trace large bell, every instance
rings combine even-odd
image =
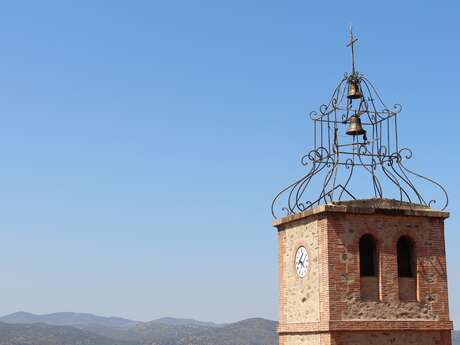
[[[366,130],[362,127],[362,124],[359,116],[357,115],[352,115],[349,120],[349,126],[346,131],[346,134],[355,136],[360,135],[364,135],[366,134]]]
[[[350,81],[349,84],[349,88],[347,98],[352,99],[358,99],[363,97],[363,95],[360,88],[359,83],[355,81]]]

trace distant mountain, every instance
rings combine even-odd
[[[165,325],[180,326],[198,326],[213,327],[217,327],[222,326],[218,324],[213,322],[208,322],[198,321],[193,319],[175,318],[169,317],[165,317],[163,318],[157,319],[150,322],[165,324]]]
[[[140,322],[117,317],[103,317],[85,313],[78,313],[64,312],[42,315],[38,315],[25,312],[19,312],[0,317],[0,322],[8,323],[23,324],[44,323],[50,325],[68,326],[81,325],[97,325],[111,327],[125,327],[134,325]]]
[[[199,333],[188,335],[188,336],[178,340],[177,345],[240,345],[244,344],[251,345],[278,345],[278,338],[276,332],[276,328],[277,322],[259,318],[252,319],[249,319],[216,328],[214,327]]]
[[[157,320],[149,322],[141,323],[127,329],[120,330],[120,329],[94,327],[90,329],[86,329],[105,337],[135,343],[141,345],[241,345],[278,345],[278,339],[276,333],[277,322],[263,319],[248,319],[239,322],[225,325],[216,326],[216,324],[208,325],[202,325],[194,323],[175,325],[161,323]]]
[[[276,322],[263,319],[250,319],[231,324],[221,325],[210,322],[203,322],[190,319],[184,319],[164,318],[148,322],[137,322],[120,318],[104,318],[89,314],[63,313],[58,313],[46,315],[37,315],[21,312],[0,318],[2,322],[6,320],[8,323],[0,323],[0,345],[112,345],[277,345]]]
[[[452,334],[452,345],[460,345],[460,331],[453,331]]]
[[[102,336],[67,326],[52,326],[44,324],[10,324],[0,323],[0,345],[87,345],[138,345],[131,343],[113,340]]]

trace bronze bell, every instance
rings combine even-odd
[[[352,115],[349,120],[349,126],[346,131],[346,134],[355,136],[360,135],[364,135],[366,134],[366,130],[362,127],[362,124],[359,116],[357,115]]]
[[[359,84],[357,81],[350,81],[349,84],[349,88],[347,98],[352,99],[358,99],[363,97]]]

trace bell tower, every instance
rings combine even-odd
[[[444,229],[444,221],[450,214],[445,211],[448,202],[447,193],[439,183],[408,168],[406,162],[412,158],[412,150],[400,144],[397,120],[402,106],[387,107],[371,82],[355,70],[354,44],[357,40],[350,30],[350,45],[352,52],[352,73],[344,76],[335,89],[329,101],[311,114],[313,149],[302,158],[302,163],[307,169],[306,174],[280,192],[273,201],[272,209],[278,234],[279,280],[279,321],[278,332],[280,345],[410,345],[451,345],[451,332],[453,325],[449,318]],[[433,197],[427,198],[427,191],[445,199],[439,210],[434,209],[435,201]],[[357,198],[356,192],[365,195],[367,183],[368,196]]]

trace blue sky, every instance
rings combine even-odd
[[[3,2],[0,7],[0,229],[1,314],[22,310],[38,313],[77,311],[147,320],[168,315],[226,322],[256,316],[277,319],[276,232],[271,226],[270,202],[278,190],[303,172],[298,159],[311,145],[311,126],[305,115],[326,101],[351,62],[346,46],[348,24],[352,23],[358,36],[357,67],[373,81],[387,103],[403,103],[400,125],[402,142],[413,147],[415,156],[410,166],[443,182],[450,192],[452,217],[447,222],[446,233],[452,319],[460,319],[460,297],[459,236],[458,147],[459,14],[460,5],[453,1],[310,1],[234,1],[228,2],[206,1],[25,1]]]

